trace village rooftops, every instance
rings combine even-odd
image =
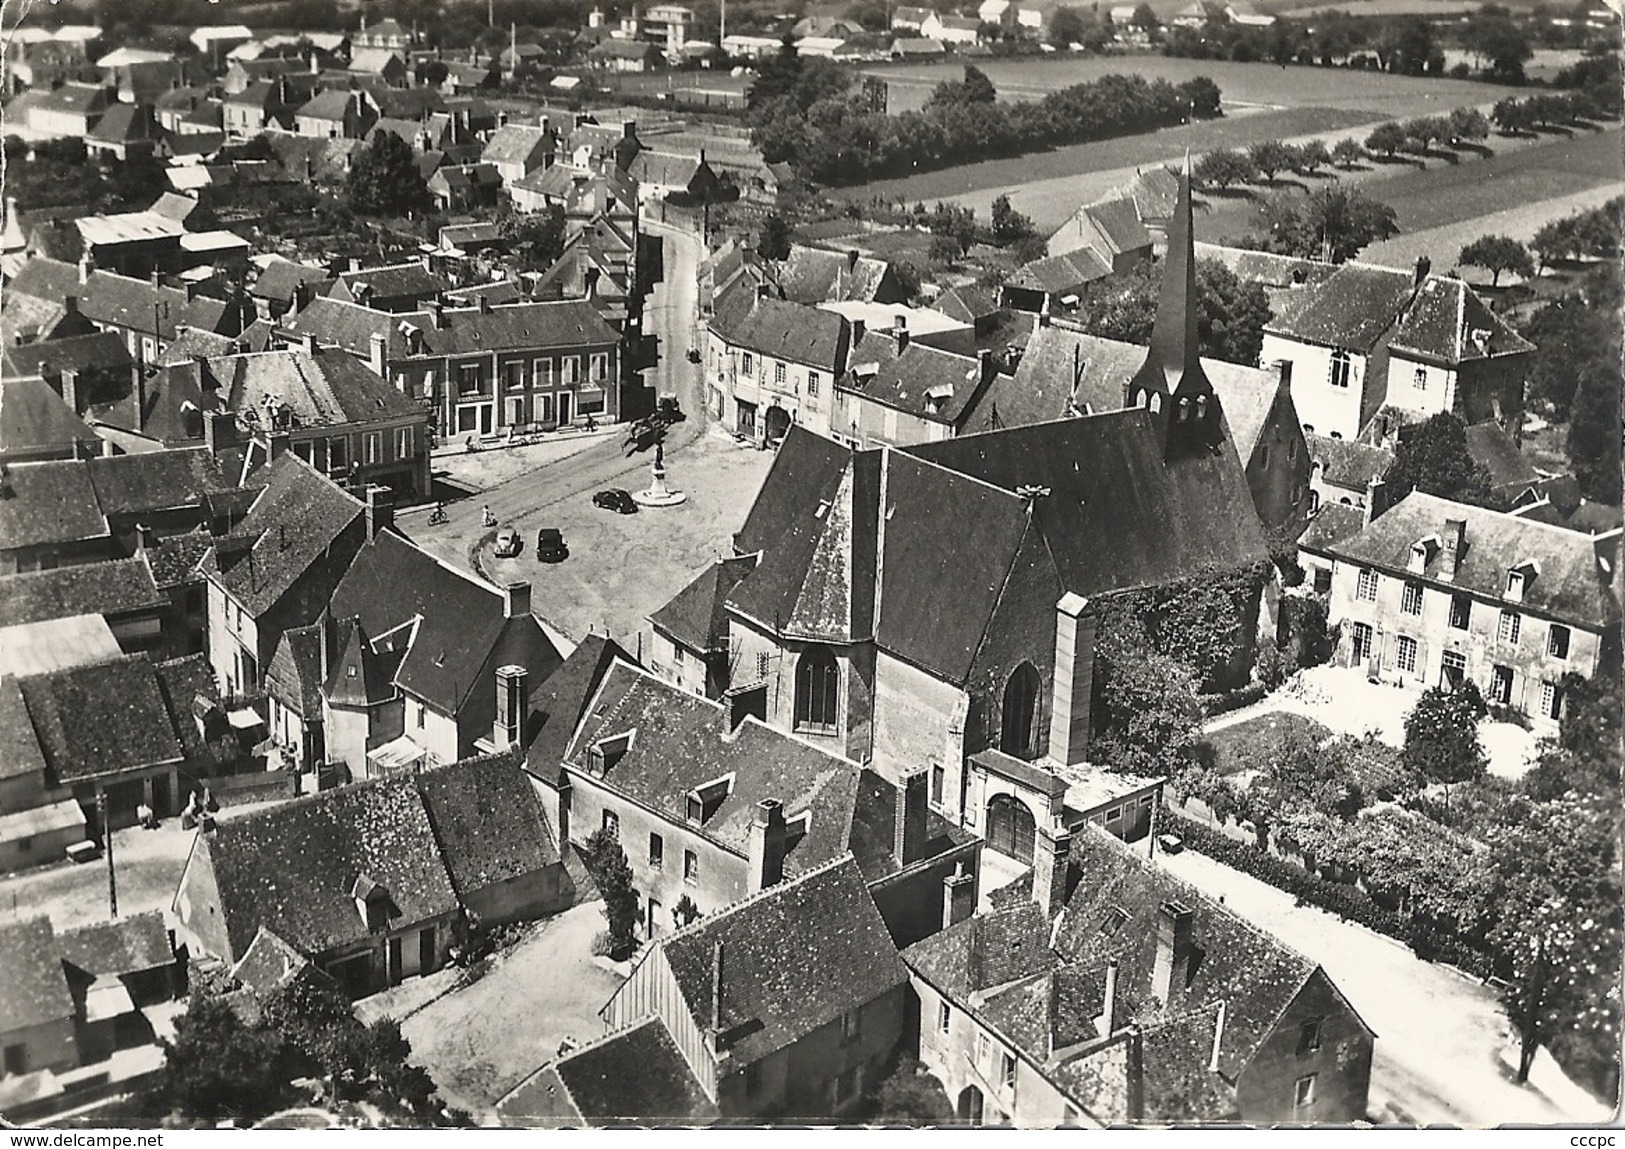
[[[23,377],[0,381],[0,457],[11,455],[25,456],[30,452],[57,455],[89,456],[100,451],[100,438],[44,379]]]
[[[2,373],[5,379],[36,377],[56,377],[66,371],[100,370],[115,373],[127,373],[133,363],[124,341],[114,332],[99,332],[92,334],[10,346],[4,349]]]
[[[207,375],[219,385],[219,396],[240,421],[252,426],[301,428],[361,423],[420,415],[421,408],[389,382],[372,373],[358,358],[341,351],[317,351],[314,355],[301,349],[290,349],[206,359]]]
[[[42,915],[0,924],[0,967],[7,971],[0,993],[0,1033],[9,1034],[72,1019],[74,1006],[57,947],[57,940],[49,916]]]
[[[119,919],[78,927],[57,935],[58,952],[64,962],[92,978],[140,973],[175,963],[175,958],[161,912],[151,911]]]
[[[620,336],[602,319],[591,303],[584,301],[528,302],[482,308],[442,309],[439,327],[430,311],[391,315],[337,299],[316,299],[284,326],[289,333],[313,335],[323,346],[330,344],[359,357],[371,356],[372,334],[384,335],[390,359],[426,358],[516,350],[617,345]],[[415,332],[416,350],[408,339],[407,329]]]
[[[48,767],[62,785],[113,775],[131,769],[180,764],[184,756],[174,721],[162,692],[154,663],[142,655],[21,678],[19,682]]]
[[[886,261],[848,251],[838,251],[796,244],[780,268],[779,282],[787,299],[803,303],[848,300],[875,300],[883,290],[883,284],[890,269]]]
[[[1620,535],[1617,531],[1599,537],[1414,491],[1352,536],[1330,545],[1326,552],[1340,562],[1377,568],[1462,590],[1493,600],[1504,600],[1510,570],[1522,571],[1522,591],[1516,609],[1596,629],[1619,624],[1620,611],[1615,570]],[[1454,572],[1448,547],[1452,522],[1464,524]],[[1422,546],[1426,561],[1419,572],[1412,569],[1413,551]]]
[[[19,686],[17,677],[9,673],[0,677],[0,781],[17,778],[42,775],[46,768],[46,762]]]
[[[0,626],[12,626],[84,614],[115,615],[159,609],[163,604],[153,576],[143,558],[135,558],[79,564],[51,569],[0,576]]]
[[[1312,434],[1305,435],[1310,455],[1315,462],[1320,464],[1322,481],[1335,486],[1364,491],[1372,481],[1380,479],[1395,459],[1391,450],[1357,441]]]
[[[552,783],[556,779],[574,733],[597,695],[599,686],[614,663],[633,664],[632,656],[612,640],[598,634],[589,634],[578,644],[561,665],[531,690],[528,700],[531,728],[526,731],[527,771]]]
[[[755,567],[757,559],[754,554],[716,561],[650,617],[650,622],[689,649],[708,654],[727,649],[726,599],[737,583]]]
[[[54,543],[82,542],[110,537],[110,531],[91,480],[91,474],[84,461],[63,460],[8,464],[0,477],[0,525],[0,551]]]
[[[732,323],[719,311],[710,324],[729,344],[763,355],[816,367],[835,375],[845,366],[851,340],[851,325],[840,316],[807,305],[779,300],[758,298],[748,312]]]
[[[450,285],[447,280],[430,272],[420,261],[369,268],[339,273],[337,279],[359,303],[367,298],[389,299],[406,298],[430,298]]]
[[[277,257],[264,267],[249,290],[251,296],[291,305],[295,303],[300,287],[325,285],[332,278],[325,269],[303,265]]]
[[[839,386],[882,405],[950,426],[958,425],[995,377],[990,365],[986,368],[976,357],[954,354],[912,339],[901,340],[895,330],[868,329],[853,348],[849,370]]]
[[[106,515],[131,515],[205,506],[210,494],[231,489],[234,485],[221,469],[216,459],[205,446],[172,450],[96,457],[86,463],[96,494],[98,504]]]

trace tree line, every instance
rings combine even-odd
[[[824,185],[843,185],[989,159],[1011,158],[1037,150],[1144,132],[1219,113],[1220,91],[1211,80],[1201,76],[1178,85],[1131,76],[1112,75],[1056,91],[1029,103],[1000,101],[990,81],[978,68],[967,67],[964,80],[940,84],[922,109],[890,115],[880,109],[867,89],[853,96],[849,74],[830,61],[802,58],[787,40],[777,56],[763,64],[747,95],[752,138],[768,162],[789,161],[802,177]]]

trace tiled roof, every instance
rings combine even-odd
[[[0,677],[0,780],[36,775],[45,771],[46,763],[16,677],[8,674]]]
[[[726,599],[737,583],[756,566],[756,558],[753,554],[740,557],[717,560],[650,617],[651,623],[690,649],[708,653],[726,649],[727,639]]]
[[[207,359],[207,371],[220,385],[221,398],[240,420],[250,417],[263,423],[266,398],[275,400],[278,417],[288,416],[293,427],[333,426],[417,415],[422,409],[395,386],[374,373],[354,356],[341,351],[318,351],[313,355],[297,348]]]
[[[103,512],[109,515],[138,515],[185,507],[203,508],[208,493],[232,488],[234,484],[224,474],[206,446],[93,458],[88,461],[90,476]]]
[[[1380,479],[1393,462],[1394,453],[1387,448],[1370,445],[1356,440],[1348,440],[1310,433],[1305,436],[1312,461],[1321,465],[1322,481],[1333,485],[1364,492],[1372,480]]]
[[[153,661],[136,656],[32,676],[18,680],[47,763],[61,785],[166,763],[179,763],[184,755],[162,695]]]
[[[205,560],[205,571],[214,571],[225,590],[256,618],[274,606],[307,570],[323,560],[334,540],[363,513],[363,505],[288,451],[271,464],[267,484],[235,532],[218,541],[212,558]]]
[[[330,278],[325,269],[305,266],[285,259],[276,258],[261,271],[248,292],[252,296],[290,304],[294,302],[298,287],[304,284],[319,286],[328,282]]]
[[[156,141],[162,132],[154,121],[147,107],[123,102],[118,102],[111,105],[91,129],[86,138],[91,140],[113,143],[126,143],[140,141]]]
[[[1413,491],[1357,534],[1327,549],[1339,561],[1378,567],[1393,572],[1407,572],[1413,545],[1431,536],[1444,537],[1446,519],[1465,520],[1465,550],[1450,585],[1494,600],[1503,597],[1509,570],[1527,561],[1535,566],[1525,577],[1521,603],[1508,603],[1508,610],[1526,610],[1596,629],[1618,624],[1621,612],[1613,572],[1618,535],[1601,542],[1577,532]],[[1448,557],[1442,546],[1434,549],[1420,577],[1436,581]]]
[[[368,290],[372,299],[426,299],[447,288],[450,284],[445,278],[432,273],[419,262],[413,262],[340,273],[337,278],[359,302]]]
[[[1132,200],[1125,198],[1108,198],[1089,205],[1084,209],[1113,254],[1149,249],[1152,241],[1138,214]]]
[[[936,309],[959,321],[973,324],[978,321],[997,314],[1000,309],[995,291],[976,285],[967,285],[947,290],[935,302]]]
[[[447,566],[394,532],[383,532],[363,546],[332,595],[330,610],[335,620],[360,619],[377,652],[395,652],[399,660],[393,683],[447,713],[466,713],[478,726],[495,720],[495,669],[512,663],[526,667],[533,683],[543,681],[563,660],[533,615],[504,618],[504,599],[496,587]]]
[[[1366,509],[1336,502],[1323,502],[1299,540],[1299,548],[1317,553],[1324,553],[1333,545],[1349,538],[1358,533],[1366,524]]]
[[[1528,353],[1536,349],[1501,320],[1472,288],[1458,279],[1431,275],[1422,285],[1399,319],[1389,343],[1392,350],[1451,365],[1498,356]]]
[[[1357,264],[1346,264],[1322,283],[1297,290],[1278,302],[1275,314],[1265,327],[1265,332],[1320,345],[1364,352],[1370,349],[1393,323],[1413,291],[1413,274],[1407,271]]]
[[[454,912],[458,904],[413,774],[404,774],[335,789],[276,806],[223,817],[212,834],[200,838],[195,849],[210,861],[219,892],[221,915],[233,953],[244,953],[262,926],[268,928],[309,956],[367,938],[370,934],[352,893],[358,879],[367,878],[385,893],[391,929]]]
[[[10,464],[5,471],[5,485],[10,489],[10,498],[0,498],[0,551],[43,544],[75,542],[109,537],[109,527],[100,507],[88,468],[83,461],[47,461]]]
[[[68,81],[59,88],[40,93],[36,107],[46,110],[71,114],[86,114],[106,106],[107,92],[100,84],[90,84]]]
[[[308,722],[320,720],[322,704],[321,653],[322,633],[320,624],[289,628],[281,636],[265,673],[266,691],[284,706],[292,709]]]
[[[909,866],[978,840],[974,833],[956,826],[933,810],[928,810],[925,839],[904,859],[897,856],[896,821],[901,793],[897,784],[866,768],[860,773],[849,837],[849,848],[867,882],[874,883]]]
[[[632,656],[614,642],[602,635],[589,634],[571,653],[561,665],[531,690],[528,700],[534,731],[527,731],[527,771],[551,783],[556,780],[571,739],[609,669],[617,661],[632,665]]]
[[[853,763],[747,718],[731,736],[722,705],[690,694],[630,666],[617,664],[610,669],[567,754],[566,761],[608,788],[681,824],[687,817],[687,794],[732,772],[734,783],[697,829],[707,837],[742,855],[747,852],[750,827],[760,800],[781,801],[787,822],[810,814],[809,830],[790,847],[783,862],[786,876],[804,873],[846,853],[859,771]],[[621,758],[601,774],[591,765],[589,752],[595,743],[637,731]]]
[[[270,929],[261,926],[247,949],[232,969],[233,978],[254,993],[263,997],[281,989],[313,968],[309,960]]]
[[[908,977],[855,862],[847,857],[701,919],[661,942],[671,972],[696,1023],[708,1028],[714,988],[714,948],[722,945],[721,1028],[717,1044],[741,1066],[756,1062],[900,987]]]
[[[885,261],[852,252],[834,251],[797,244],[792,246],[790,257],[782,263],[778,280],[787,300],[812,305],[820,302],[858,300],[887,302],[876,297],[882,293],[889,266]]]
[[[1320,284],[1337,272],[1338,265],[1324,262],[1247,249],[1197,242],[1193,248],[1198,259],[1218,262],[1246,283],[1257,283],[1269,289],[1286,289],[1298,286]]]
[[[89,925],[65,931],[57,936],[58,949],[64,961],[92,977],[138,973],[172,964],[176,960],[162,914],[156,910],[111,921]]]
[[[487,313],[474,308],[444,310],[444,327],[436,327],[429,313],[385,314],[339,300],[317,299],[284,326],[293,333],[312,333],[323,343],[332,343],[355,356],[370,354],[370,338],[374,331],[387,336],[390,358],[406,358],[407,350],[402,324],[417,328],[422,334],[423,357],[515,350],[615,345],[620,338],[587,301],[534,302],[495,306]]]
[[[539,871],[560,861],[560,853],[547,824],[539,797],[515,752],[470,759],[417,774],[420,791],[453,888],[465,905],[473,894],[502,882]]]
[[[1036,260],[1021,267],[1007,282],[1009,286],[1049,293],[1076,292],[1088,283],[1107,277],[1112,273],[1111,265],[1090,247],[1079,247],[1074,250]]]
[[[527,1123],[527,1119],[575,1119],[595,1126],[658,1122],[705,1123],[716,1117],[718,1112],[661,1020],[653,1016],[569,1053],[517,1087],[499,1103],[498,1110],[505,1123]]]
[[[51,569],[0,576],[0,626],[11,626],[85,614],[112,615],[159,608],[163,603],[147,564],[139,557],[126,559],[79,564]]]
[[[60,307],[62,299],[75,295],[81,315],[98,324],[151,333],[155,323],[163,341],[173,340],[180,325],[230,335],[241,329],[244,320],[241,308],[211,297],[199,295],[188,300],[185,290],[155,286],[148,280],[136,279],[95,269],[82,284],[77,266],[37,257],[23,266],[8,287],[8,295],[29,296]]]
[[[124,341],[114,332],[99,332],[94,334],[16,345],[5,348],[3,358],[3,371],[5,378],[40,375],[53,377],[66,369],[77,371],[92,367],[127,372],[132,362]]]
[[[1257,368],[1215,360],[1202,360],[1202,366],[1218,398],[1225,421],[1229,428],[1239,458],[1244,464],[1251,459],[1277,400],[1284,390],[1279,373],[1275,370]]]
[[[732,323],[720,312],[713,317],[711,325],[728,343],[764,355],[813,366],[835,375],[845,367],[851,336],[850,326],[842,317],[807,305],[772,299],[758,299],[748,312]]]
[[[226,732],[211,742],[195,719],[194,703],[199,697],[218,704],[220,691],[206,655],[201,652],[153,664],[161,693],[185,755],[190,759],[199,760],[213,752],[226,763],[240,755],[240,748],[234,732]]]
[[[851,450],[824,437],[793,426],[778,450],[740,531],[735,536],[735,549],[741,553],[760,552],[775,544],[798,519],[810,498],[828,497],[820,492],[832,491],[853,456]]]
[[[56,454],[92,455],[99,450],[100,439],[49,384],[38,378],[17,378],[0,381],[0,454],[46,450]]]
[[[538,162],[553,149],[552,138],[548,131],[538,126],[534,127],[516,124],[507,124],[497,129],[486,142],[480,156],[482,162],[497,163],[528,164]]]
[[[1465,428],[1468,451],[1473,460],[1485,467],[1490,476],[1491,487],[1527,486],[1538,482],[1541,476],[1508,433],[1495,421],[1488,421]]]
[[[72,1020],[74,1008],[49,917],[43,915],[0,924],[0,966],[7,973],[0,985],[0,1034],[9,1035],[35,1027]]]
[[[160,589],[202,582],[201,563],[213,544],[212,536],[201,530],[179,535],[156,538],[146,545],[144,554],[154,583]]]
[[[956,426],[984,391],[981,365],[975,357],[955,354],[912,339],[900,352],[897,339],[890,331],[867,330],[852,349],[848,373],[842,378],[841,388],[921,418]]]

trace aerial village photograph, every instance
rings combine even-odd
[[[158,1131],[624,1127],[1596,1129],[1618,1119],[1621,1078],[1621,10],[1612,0],[684,0],[11,0],[0,11],[0,1123],[12,1130]]]

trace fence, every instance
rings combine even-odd
[[[259,802],[290,799],[296,795],[297,774],[291,770],[277,770],[211,778],[207,782],[211,798],[222,808]]]

